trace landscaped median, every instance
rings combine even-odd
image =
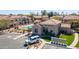
[[[79,48],[79,32],[78,35],[78,42],[75,47]]]
[[[74,41],[75,35],[73,33],[72,35],[60,34],[59,38],[61,38],[66,39],[66,43],[68,46]]]

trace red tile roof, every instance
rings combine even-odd
[[[56,25],[62,22],[54,19],[50,19],[52,20],[48,20],[40,23],[42,25]]]
[[[78,20],[79,18],[79,16],[66,16],[65,15],[64,20]]]
[[[34,18],[38,18],[47,17],[49,16],[34,16]]]
[[[0,19],[4,19],[7,20],[5,19],[14,20],[18,18],[27,18],[27,16],[23,16],[15,15],[10,16],[8,15],[0,15]]]

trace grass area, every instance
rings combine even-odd
[[[51,40],[51,38],[49,37],[42,37],[42,40],[43,38],[46,42],[50,42]]]
[[[61,17],[59,16],[53,16],[52,18],[57,20],[61,20]]]
[[[74,40],[74,36],[75,38],[74,34],[70,35],[62,34],[58,37],[61,38],[66,39],[66,44],[69,46]],[[47,36],[41,38],[43,39],[47,42],[50,42],[51,40],[51,38],[49,37],[45,37]]]
[[[77,28],[73,29],[77,32],[79,32],[79,28]]]
[[[46,42],[50,42],[51,40],[51,36],[56,36],[54,34],[48,33],[46,35],[42,35],[42,40],[43,38]]]
[[[66,39],[66,44],[69,45],[73,42],[75,36],[73,35],[75,34],[70,35],[62,34],[58,37],[61,38]]]
[[[75,47],[79,48],[79,40],[77,44]],[[79,33],[78,35],[78,41],[79,39]]]

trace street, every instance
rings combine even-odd
[[[14,40],[13,38],[17,37],[18,35],[19,37],[19,34],[9,33],[5,33],[1,35],[0,36],[0,49],[24,49],[25,47],[24,46],[25,38],[22,38]]]

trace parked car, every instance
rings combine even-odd
[[[26,39],[25,42],[26,45],[31,44],[38,42],[39,42],[40,38],[38,35],[33,35],[35,36],[31,36]]]

